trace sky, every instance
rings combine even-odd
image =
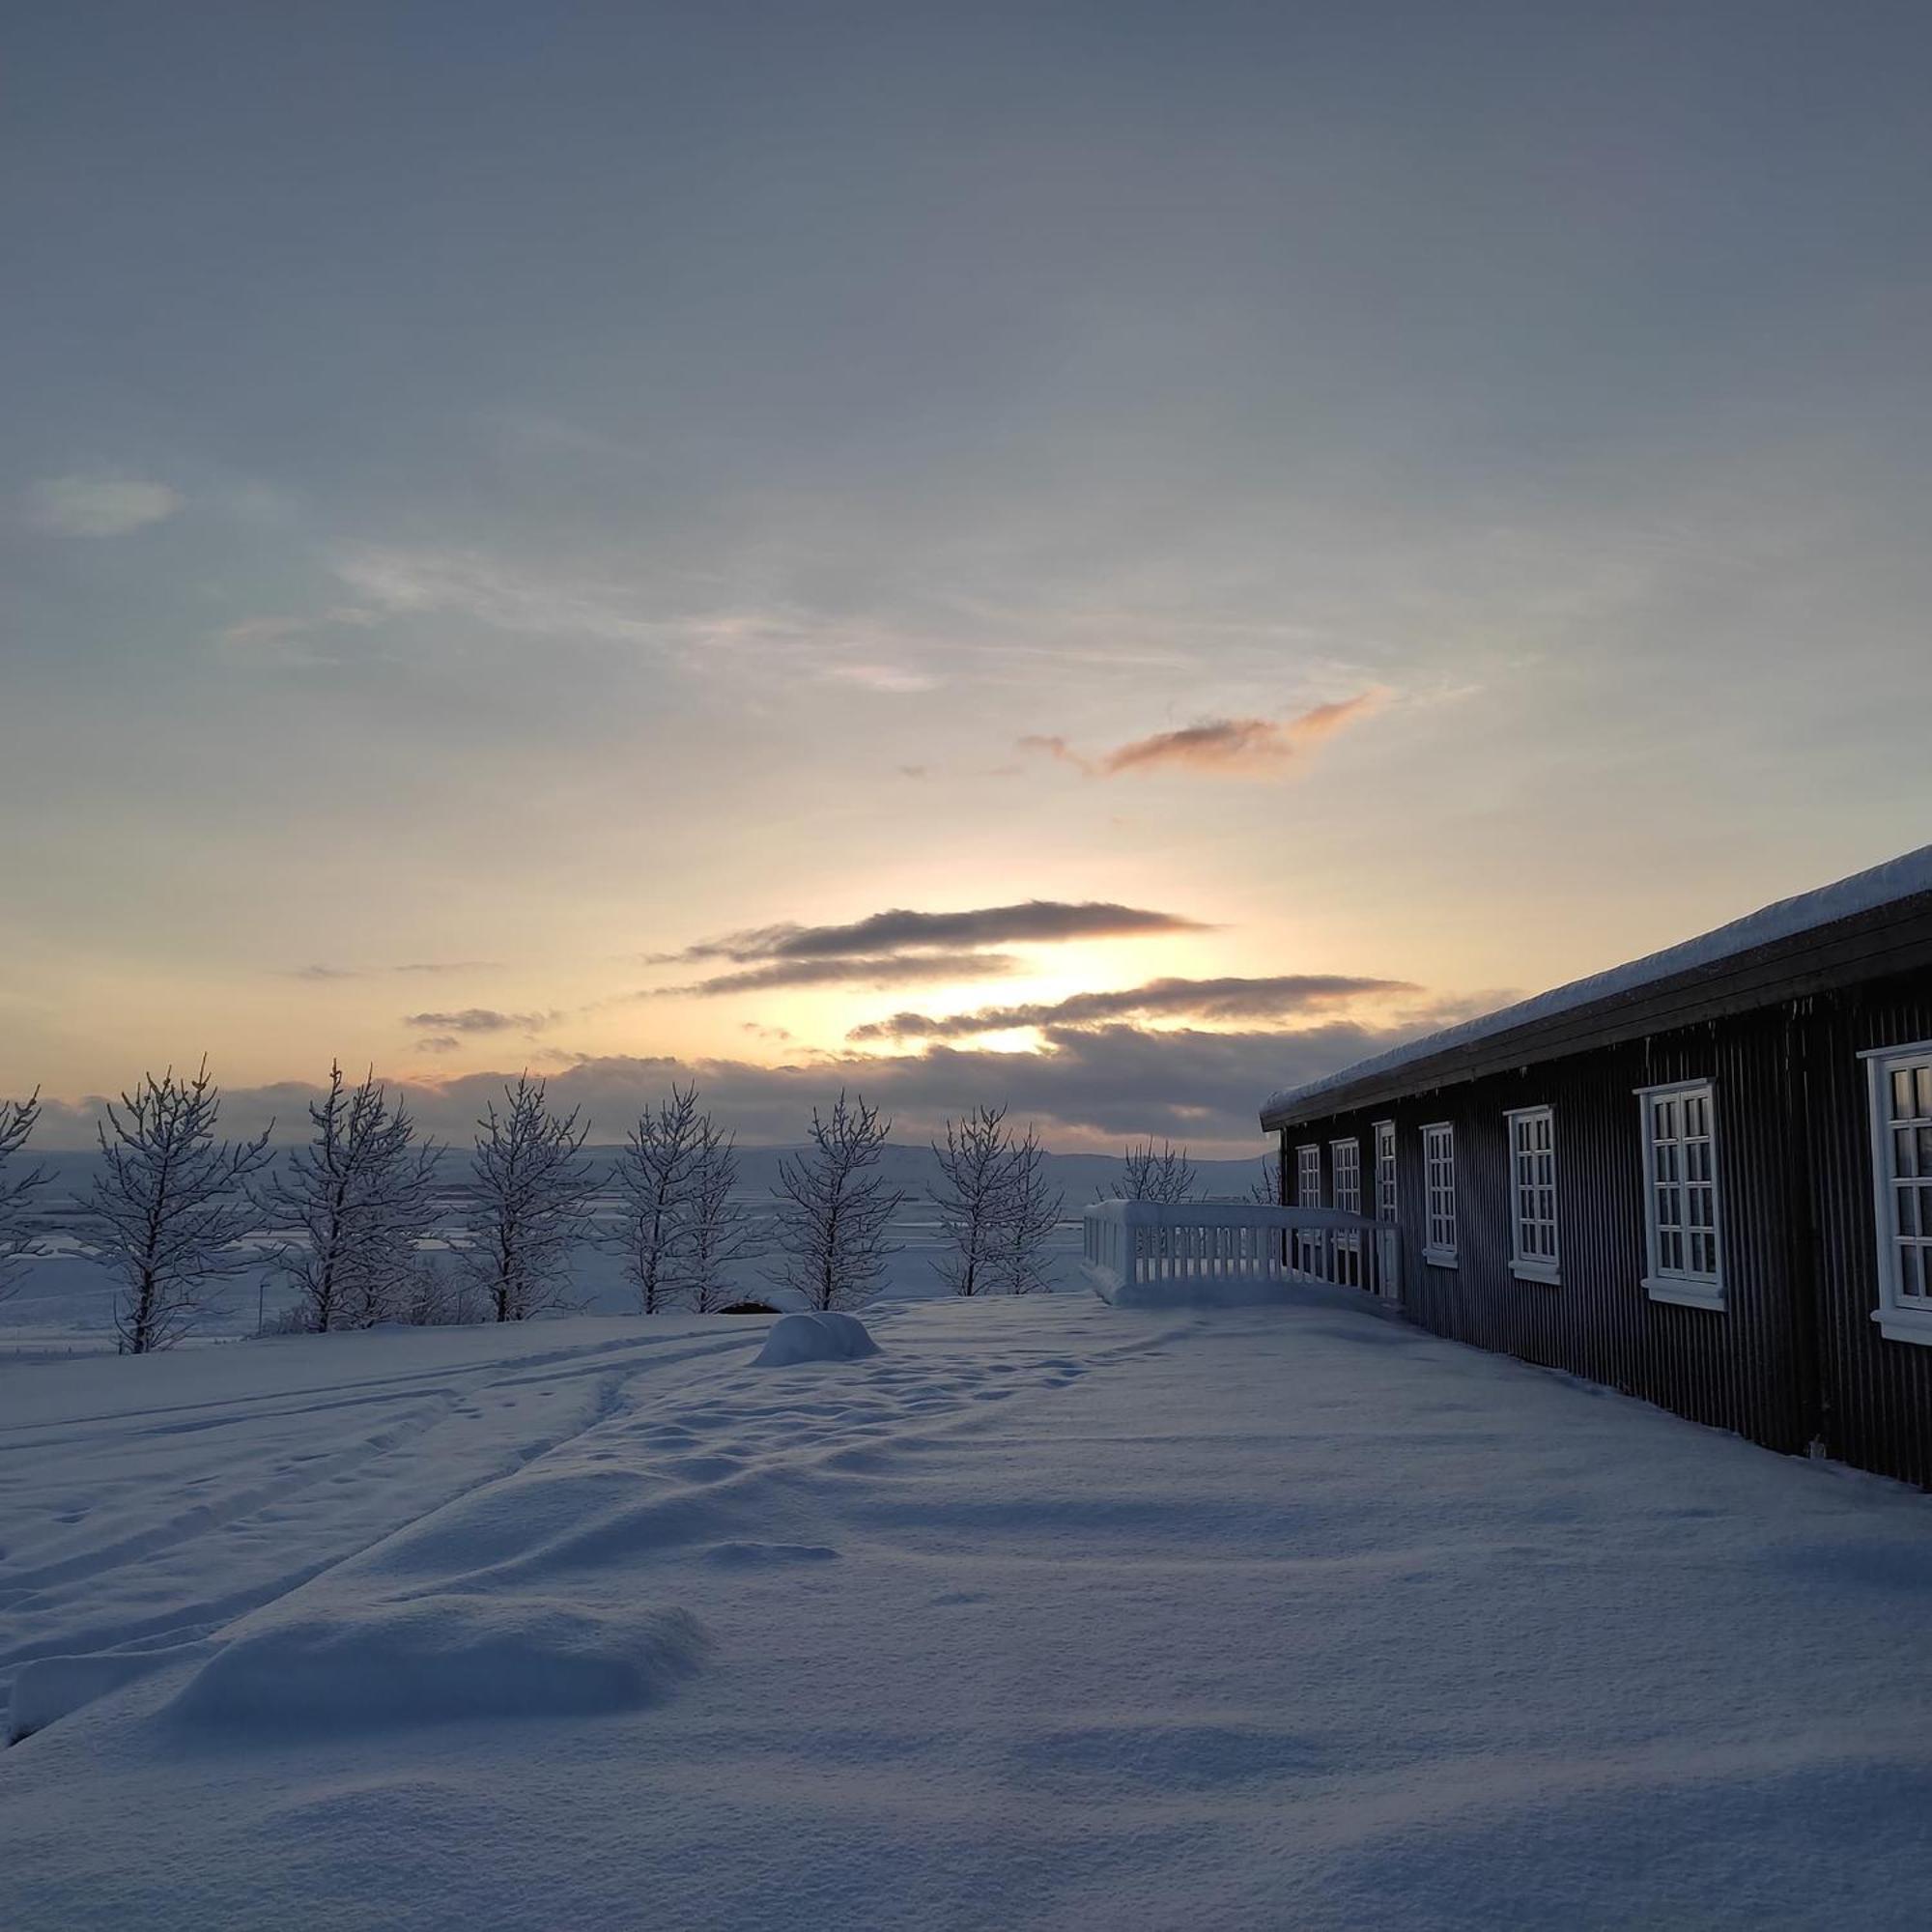
[[[748,1140],[795,1139],[812,1101],[855,1085],[916,1137],[962,1107],[1004,1097],[1066,1150],[1165,1132],[1212,1153],[1255,1150],[1264,1095],[1416,1032],[1638,954],[1922,843],[1931,823],[1932,13],[1920,5],[1054,4],[90,6],[13,14],[0,127],[0,1094],[43,1090],[48,1145],[85,1139],[95,1097],[207,1053],[238,1124],[299,1107],[333,1057],[403,1083],[435,1120],[461,1127],[503,1073],[541,1071],[610,1137],[672,1077],[696,1077]]]

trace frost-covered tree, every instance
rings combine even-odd
[[[393,1103],[372,1073],[354,1091],[347,1088],[339,1065],[331,1065],[327,1093],[308,1107],[313,1134],[260,1189],[259,1204],[274,1227],[293,1231],[276,1261],[297,1291],[305,1329],[316,1332],[401,1318],[410,1293],[417,1247],[434,1221],[434,1177],[442,1150],[416,1142],[414,1123],[399,1096]]]
[[[710,1313],[724,1306],[733,1295],[732,1272],[763,1254],[763,1235],[735,1192],[738,1175],[734,1141],[705,1117],[700,1123],[699,1151],[692,1174],[672,1255],[674,1293],[696,1312]]]
[[[877,1284],[888,1257],[898,1249],[885,1240],[886,1228],[905,1198],[877,1172],[891,1125],[857,1095],[842,1092],[828,1116],[813,1108],[810,1148],[779,1163],[781,1263],[771,1278],[805,1294],[813,1309],[845,1308],[863,1299]]]
[[[1122,1175],[1117,1182],[1102,1191],[1102,1197],[1174,1204],[1194,1198],[1197,1177],[1185,1149],[1176,1151],[1168,1141],[1157,1151],[1151,1139],[1141,1144],[1128,1146],[1123,1151]]]
[[[269,1160],[269,1128],[256,1140],[233,1143],[216,1141],[220,1091],[212,1084],[205,1060],[193,1079],[147,1074],[133,1094],[124,1093],[96,1128],[103,1165],[86,1204],[80,1226],[82,1246],[120,1277],[116,1321],[122,1352],[145,1353],[172,1346],[207,1312],[209,1294],[220,1283],[256,1268],[260,1256],[237,1245],[258,1225],[244,1183]]]
[[[40,1117],[39,1090],[23,1100],[0,1101],[0,1300],[17,1284],[18,1264],[41,1252],[32,1208],[33,1198],[50,1178],[43,1167],[25,1168],[20,1164],[25,1148]]]
[[[966,1298],[991,1290],[993,1258],[1002,1245],[1002,1223],[1007,1211],[1009,1150],[1004,1122],[1007,1107],[980,1106],[963,1120],[945,1122],[945,1144],[930,1143],[940,1176],[939,1184],[929,1190],[947,1249],[933,1266],[951,1292]]]
[[[1255,1204],[1275,1207],[1283,1205],[1281,1179],[1281,1164],[1279,1155],[1264,1155],[1260,1160],[1261,1174],[1250,1185],[1247,1198]]]
[[[683,1237],[698,1162],[702,1155],[709,1122],[698,1115],[696,1086],[681,1089],[673,1084],[669,1097],[644,1112],[631,1129],[612,1175],[620,1205],[620,1224],[613,1244],[621,1254],[624,1275],[636,1293],[641,1312],[650,1316],[666,1305],[673,1293],[674,1252]]]
[[[1052,1187],[1046,1176],[1044,1151],[1031,1124],[1023,1138],[1010,1142],[1002,1179],[1002,1202],[996,1245],[991,1259],[994,1286],[1009,1294],[1051,1292],[1051,1282],[1046,1270],[1046,1245],[1061,1218],[1065,1203],[1065,1191]]]
[[[396,1307],[396,1319],[412,1326],[468,1325],[480,1320],[481,1301],[474,1283],[461,1275],[431,1253],[418,1253],[413,1259]]]
[[[588,1235],[588,1205],[600,1183],[589,1163],[580,1157],[589,1125],[579,1126],[579,1109],[562,1116],[548,1108],[545,1082],[525,1074],[505,1090],[506,1106],[500,1114],[492,1102],[479,1123],[470,1183],[473,1203],[463,1264],[497,1321],[523,1320],[560,1304],[567,1290],[569,1251]]]

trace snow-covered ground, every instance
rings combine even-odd
[[[1291,1307],[1177,1316],[1107,1308],[1086,1295],[869,1310],[876,1355],[757,1368],[766,1320],[672,1318],[254,1341],[145,1360],[0,1361],[0,1662],[25,1739],[0,1754],[0,1923],[10,1928],[832,1926],[1924,1926],[1932,1887],[1932,1708],[1922,1640],[1932,1598],[1932,1503],[1893,1486],[1793,1462],[1305,1290]]]

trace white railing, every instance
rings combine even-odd
[[[1388,1301],[1400,1299],[1399,1230],[1362,1215],[1316,1208],[1274,1208],[1249,1203],[1202,1201],[1169,1204],[1108,1199],[1089,1205],[1083,1213],[1083,1269],[1103,1299],[1125,1303],[1170,1299],[1193,1293],[1208,1299],[1259,1300],[1291,1282],[1323,1282],[1358,1288]]]

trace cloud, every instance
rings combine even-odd
[[[1164,766],[1222,769],[1276,764],[1292,754],[1293,748],[1283,727],[1272,721],[1260,719],[1208,720],[1198,724],[1146,738],[1116,749],[1100,759],[1099,770],[1105,776]]]
[[[946,1119],[982,1103],[1009,1102],[1016,1120],[1037,1122],[1045,1144],[1058,1150],[1115,1149],[1127,1137],[1168,1135],[1203,1153],[1244,1153],[1262,1147],[1258,1109],[1268,1092],[1318,1077],[1393,1044],[1406,1033],[1338,1021],[1293,1032],[1146,1031],[1127,1025],[1047,1031],[1043,1052],[1008,1053],[940,1044],[897,1057],[846,1052],[770,1066],[735,1060],[612,1056],[578,1058],[549,1077],[550,1096],[564,1108],[582,1106],[599,1144],[617,1143],[629,1122],[675,1082],[696,1081],[708,1108],[747,1145],[797,1144],[813,1105],[851,1086],[894,1117],[894,1140],[914,1145],[941,1131]],[[484,1101],[497,1098],[512,1070],[468,1073],[438,1081],[419,1074],[408,1084],[411,1106],[426,1134],[466,1146]],[[302,1082],[223,1093],[223,1131],[256,1131],[274,1115],[278,1141],[302,1138],[311,1090]],[[90,1147],[98,1099],[47,1104],[41,1144],[50,1148]]]
[[[822,673],[826,678],[853,684],[883,693],[901,695],[925,692],[936,688],[940,680],[935,676],[897,666],[875,664],[845,664],[826,667]]]
[[[41,530],[60,536],[98,538],[126,533],[165,520],[183,508],[184,498],[167,485],[134,479],[73,475],[38,481],[29,489],[30,520]]]
[[[1091,774],[1093,768],[1088,760],[1075,752],[1065,737],[1057,735],[1026,734],[1016,741],[1018,749],[1024,752],[1037,753],[1073,765]],[[1016,766],[1001,768],[1008,775],[1016,775],[1020,768]]]
[[[308,619],[292,616],[266,616],[242,620],[229,625],[218,634],[217,641],[243,650],[256,645],[274,645],[298,637],[308,626]]]
[[[957,948],[1018,942],[1052,943],[1096,937],[1137,936],[1210,929],[1201,923],[1175,914],[1101,901],[1070,902],[1036,900],[939,914],[894,908],[846,924],[807,926],[787,923],[744,930],[692,946],[675,954],[655,955],[650,963],[724,958],[740,962],[782,958],[836,957],[934,948]]]
[[[314,633],[333,629],[366,629],[382,620],[377,612],[349,606],[336,606],[317,616],[267,615],[243,619],[226,626],[212,639],[219,656],[242,668],[298,669],[334,668],[345,662],[340,654],[323,650],[314,642]]]
[[[432,551],[363,545],[345,551],[333,561],[337,577],[367,604],[389,615],[456,614],[501,631],[526,635],[573,636],[602,642],[660,642],[683,627],[637,614],[637,594],[623,586],[521,570],[473,550]]]
[[[916,1037],[952,1038],[1030,1028],[1084,1026],[1122,1018],[1181,1017],[1212,1021],[1280,1019],[1359,998],[1419,991],[1410,981],[1337,975],[1293,975],[1268,978],[1160,979],[1137,987],[1082,993],[1053,1003],[984,1009],[937,1018],[906,1011],[853,1029],[847,1038],[855,1042]]]
[[[714,997],[774,988],[833,984],[863,984],[881,988],[892,985],[990,978],[1011,974],[1021,962],[1011,955],[988,952],[972,952],[821,958],[777,959],[691,983],[650,990],[639,997],[681,995]]]
[[[429,1032],[469,1035],[517,1030],[537,1031],[547,1024],[551,1016],[544,1013],[515,1013],[478,1008],[470,1008],[449,1011],[427,1011],[403,1016],[402,1025]]]
[[[1375,708],[1383,695],[1373,690],[1340,701],[1325,703],[1288,719],[1215,718],[1127,743],[1093,757],[1080,753],[1064,737],[1031,734],[1018,740],[1020,748],[1071,764],[1088,776],[1104,778],[1167,769],[1194,770],[1219,776],[1271,776],[1300,753],[1320,744]]]
[[[439,976],[501,970],[498,962],[483,960],[454,960],[450,961],[410,962],[386,967],[360,969],[315,963],[288,970],[287,977],[319,981],[329,981],[362,979],[384,975]]]
[[[1122,1138],[1165,1134],[1206,1154],[1250,1152],[1262,1143],[1257,1110],[1268,1093],[1319,1077],[1472,1011],[1483,995],[1403,1013],[1394,1023],[1330,1017],[1293,1029],[1149,1029],[1123,1021],[1094,1025],[1045,1024],[1039,1051],[1009,1052],[933,1041],[915,1051],[888,1056],[853,1050],[802,1056],[776,1066],[724,1058],[554,1055],[564,1063],[550,1076],[551,1096],[566,1108],[582,1105],[599,1143],[619,1142],[627,1122],[675,1082],[696,1081],[716,1117],[747,1145],[796,1145],[812,1106],[848,1085],[895,1117],[895,1140],[916,1144],[941,1131],[945,1121],[978,1104],[1009,1102],[1017,1120],[1037,1122],[1047,1146],[1063,1151],[1117,1149]],[[425,1132],[458,1145],[467,1143],[483,1101],[497,1097],[514,1070],[458,1074],[439,1081],[416,1069],[407,1087]],[[223,1131],[257,1131],[275,1116],[280,1142],[302,1138],[312,1089],[303,1082],[224,1092]],[[72,1103],[46,1101],[38,1144],[50,1149],[90,1148],[101,1101],[93,1097]],[[465,1042],[449,1029],[415,1042],[423,1054],[453,1053]]]

